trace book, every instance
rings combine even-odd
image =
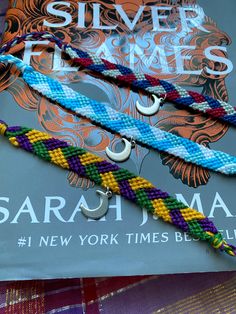
[[[115,195],[111,199],[107,215],[97,221],[84,217],[80,210],[81,203],[93,209],[100,203],[94,184],[88,180],[48,164],[12,147],[6,141],[1,140],[1,165],[0,219],[1,233],[0,280],[24,279],[144,275],[235,270],[235,260],[231,257],[216,252],[207,244],[198,241],[156,218],[148,215],[146,211]],[[75,47],[92,52],[109,60],[206,94],[233,103],[234,99],[234,37],[233,0],[229,0],[226,5],[219,1],[138,1],[73,1],[12,0],[7,12],[3,44],[20,34],[36,31],[47,30]],[[40,42],[28,41],[9,51],[37,70],[56,79],[91,98],[95,99],[164,130],[185,137],[214,149],[236,154],[233,142],[236,134],[234,128],[199,113],[187,111],[166,101],[156,116],[146,117],[136,112],[135,105],[137,99],[143,106],[152,104],[152,98],[93,75],[84,69],[76,67],[58,48],[44,40]],[[223,176],[184,162],[176,158],[137,145],[130,158],[120,165],[148,179],[159,188],[169,193],[212,219],[227,241],[236,243],[234,194],[235,178]],[[68,112],[36,93],[26,85],[14,67],[1,65],[1,106],[0,117],[10,125],[23,125],[42,130],[71,144],[81,146],[98,155],[106,158],[105,147],[118,151],[123,150],[120,137]]]

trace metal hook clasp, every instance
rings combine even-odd
[[[106,146],[106,150],[105,150],[108,157],[112,160],[118,162],[122,162],[128,159],[131,153],[132,148],[134,148],[136,144],[133,138],[131,138],[129,142],[126,138],[122,138],[123,143],[124,141],[125,147],[122,152],[118,153],[116,153],[112,151],[107,147]]]
[[[144,115],[149,116],[153,115],[159,111],[161,104],[165,101],[166,97],[166,94],[164,97],[158,98],[156,95],[152,94],[154,101],[153,105],[149,107],[145,107],[140,104],[138,100],[136,102],[136,108],[140,113]]]
[[[100,195],[101,201],[100,199],[100,204],[97,208],[93,209],[88,208],[86,207],[82,204],[81,203],[80,208],[83,214],[88,218],[95,219],[99,219],[105,215],[106,215],[107,212],[109,207],[109,200],[112,196],[112,191],[107,187],[106,193],[100,190],[96,190],[96,193]]]

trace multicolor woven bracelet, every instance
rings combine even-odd
[[[166,152],[170,154],[181,158],[187,162],[193,163],[208,169],[228,175],[232,175],[236,174],[236,157],[220,151],[215,151],[186,139],[151,126],[147,123],[136,119],[126,114],[117,111],[103,104],[89,98],[77,92],[55,80],[48,77],[36,71],[30,66],[26,65],[23,61],[10,55],[1,55],[0,62],[14,63],[22,72],[24,81],[31,87],[49,99],[55,101],[63,107],[73,112],[89,119],[93,122],[111,131],[127,138],[131,138],[140,143],[156,150]]]
[[[213,248],[221,250],[232,256],[236,256],[236,247],[227,243],[224,239],[222,235],[208,218],[194,209],[187,207],[186,205],[172,197],[167,193],[160,190],[147,180],[136,175],[89,152],[82,148],[71,146],[64,141],[56,139],[45,133],[30,128],[18,126],[8,127],[5,122],[0,121],[0,134],[8,138],[11,144],[32,153],[45,160],[76,173],[80,176],[85,177],[91,180],[96,184],[110,189],[114,193],[119,194],[130,201],[135,203],[142,208],[146,208],[148,212],[161,218],[166,222],[169,222],[195,238],[209,242]]]
[[[46,32],[33,32],[15,38],[4,45],[0,50],[0,54],[7,52],[13,47],[22,42],[28,40],[44,40],[46,39],[56,44],[61,49],[69,55],[73,61],[81,65],[89,70],[123,83],[125,83],[137,89],[166,98],[166,100],[200,112],[206,113],[215,118],[236,126],[236,108],[223,101],[217,100],[209,96],[192,91],[188,91],[181,87],[164,80],[160,80],[152,76],[131,70],[130,68],[117,64],[112,63],[90,52],[86,52],[71,46],[50,33]]]

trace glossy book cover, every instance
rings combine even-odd
[[[159,274],[229,270],[236,270],[236,259],[215,251],[205,243],[199,242],[171,226],[147,214],[145,210],[115,195],[111,199],[107,215],[97,221],[84,217],[80,208],[81,203],[94,209],[100,201],[96,191],[97,187],[90,181],[46,163],[9,145],[5,140],[1,140],[0,153],[1,157],[0,224],[1,243],[0,270],[0,279],[20,279]],[[92,52],[108,60],[206,94],[233,104],[235,97],[235,25],[233,0],[228,0],[226,5],[219,0],[206,2],[202,0],[122,1],[93,1],[11,0],[7,14],[3,43],[25,33],[47,30],[75,47]],[[141,92],[136,92],[77,67],[55,46],[46,41],[27,41],[9,51],[32,66],[38,71],[54,78],[87,96],[161,129],[190,139],[195,142],[236,155],[234,128],[199,113],[188,111],[171,103],[165,102],[158,113],[150,117],[142,115],[136,110],[136,101],[145,106],[151,106],[154,100]],[[234,195],[236,179],[211,172],[167,154],[161,153],[136,145],[129,159],[119,165],[149,180],[159,188],[201,212],[213,220],[228,242],[236,244],[235,216],[236,212]],[[89,120],[73,115],[30,89],[14,66],[1,66],[0,79],[1,99],[1,118],[11,125],[22,125],[42,130],[55,137],[84,148],[104,158],[108,158],[105,153],[106,147],[119,152],[123,148],[120,137],[92,124]]]

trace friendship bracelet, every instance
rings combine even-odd
[[[50,33],[46,32],[33,32],[15,38],[4,45],[0,50],[0,54],[7,52],[13,47],[22,42],[28,40],[42,40],[46,39],[56,44],[60,49],[68,54],[73,61],[92,71],[126,84],[152,94],[155,94],[161,97],[165,97],[166,100],[200,112],[206,113],[210,116],[236,126],[236,108],[225,102],[220,100],[217,100],[210,96],[201,94],[193,91],[188,91],[179,86],[164,80],[161,80],[149,75],[134,71],[127,67],[107,61],[90,52],[86,52],[71,46]]]
[[[98,185],[108,188],[112,192],[118,194],[144,208],[150,213],[157,216],[174,225],[183,231],[189,233],[192,237],[209,242],[213,248],[223,251],[232,256],[236,256],[236,247],[227,243],[211,221],[201,213],[189,207],[157,188],[147,180],[134,174],[91,153],[82,148],[69,145],[67,142],[54,138],[47,134],[30,128],[18,126],[8,127],[6,123],[0,120],[0,134],[8,138],[9,142],[15,146],[21,148],[63,168],[74,172],[83,177],[90,179]]]
[[[30,66],[26,65],[23,61],[10,55],[1,55],[0,62],[14,63],[23,74],[23,79],[31,87],[36,90],[49,99],[55,101],[63,107],[73,112],[89,119],[107,129],[119,134],[123,137],[132,138],[136,141],[151,148],[168,153],[181,158],[187,162],[193,163],[208,169],[228,175],[232,175],[236,174],[236,157],[220,151],[215,151],[197,143],[195,143],[188,139],[180,137],[150,125],[147,123],[134,118],[126,114],[117,111],[103,104],[91,99],[48,77],[36,71]]]
[[[19,127],[8,127],[2,120],[0,123],[0,133],[6,136],[12,144],[22,148],[64,168],[75,172],[79,175],[87,178],[93,181],[97,184],[109,188],[112,192],[117,193],[129,200],[133,201],[142,208],[146,208],[149,212],[160,217],[165,221],[173,224],[196,238],[207,241],[215,248],[225,252],[232,256],[236,256],[236,247],[230,245],[224,240],[222,235],[210,220],[202,214],[171,197],[167,193],[155,188],[150,182],[142,178],[136,176],[128,171],[108,162],[107,161],[88,152],[81,148],[70,146],[65,142],[56,139],[44,133],[32,129]],[[14,62],[23,73],[23,79],[35,89],[37,89],[37,84],[43,84],[43,91],[47,97],[59,102],[56,95],[50,93],[54,87],[59,94],[59,99],[64,107],[63,99],[73,92],[72,97],[69,101],[71,103],[81,101],[81,107],[87,115],[87,110],[91,107],[92,113],[96,116],[96,110],[100,110],[102,105],[102,109],[107,109],[107,107],[75,92],[67,87],[35,71],[20,60],[11,56],[1,56],[0,61]],[[229,168],[235,167],[235,157],[216,151],[225,163],[225,157],[229,164],[223,167]],[[112,117],[117,118],[121,118],[115,115],[116,111],[111,113],[115,116],[105,116],[106,122]],[[209,151],[204,151],[205,155],[212,156],[212,151],[202,146]],[[192,146],[189,146],[190,155],[194,154]],[[166,139],[162,133],[162,141]],[[123,114],[122,118],[129,116]],[[180,150],[180,148],[175,146],[176,150]],[[198,145],[188,140],[193,145]],[[229,174],[233,174],[232,169]],[[40,88],[37,90],[42,93]],[[173,135],[166,132],[169,135]]]

